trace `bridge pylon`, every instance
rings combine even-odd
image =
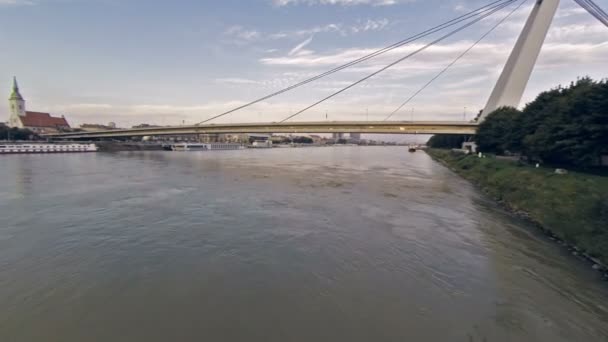
[[[556,12],[559,6],[560,0],[537,0],[534,7],[495,87],[485,108],[480,116],[479,121],[483,121],[488,114],[503,106],[518,107],[520,103],[529,80]]]

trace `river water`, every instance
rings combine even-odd
[[[608,287],[589,266],[578,261],[523,222],[506,213],[463,180],[421,152],[410,155],[404,147],[339,147],[331,148],[287,149],[179,153],[167,152],[94,154],[1,156],[0,169],[0,342],[42,341],[350,341],[608,341]]]

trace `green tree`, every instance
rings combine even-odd
[[[6,126],[0,126],[0,140],[36,140],[40,138],[37,135],[28,129],[10,128]]]
[[[602,155],[608,154],[608,81],[597,82],[587,77],[580,79],[566,87],[559,87],[542,93],[521,112],[513,108],[501,108],[489,115],[479,128],[476,140],[482,151],[500,153],[508,151],[521,153],[531,159],[553,164],[587,167],[598,165]]]
[[[583,78],[567,87],[552,91],[552,99],[540,98],[524,109],[525,120],[524,124],[528,132],[523,140],[524,152],[529,157],[540,159],[548,163],[570,165],[586,167],[598,164],[600,156],[606,153],[606,143],[608,135],[608,88],[606,82],[595,82],[589,78]]]
[[[468,140],[468,136],[464,135],[452,134],[448,134],[446,135],[433,135],[427,143],[427,145],[432,148],[461,148],[463,143]]]
[[[500,154],[504,153],[508,151],[513,152],[519,152],[521,149],[521,143],[523,131],[521,125],[520,127],[522,112],[512,107],[502,107],[491,113],[480,125],[478,129],[476,140],[481,151],[486,152],[492,152]]]

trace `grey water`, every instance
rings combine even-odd
[[[505,212],[476,189],[422,152],[408,153],[405,147],[339,147],[178,153],[156,152],[0,156],[0,342],[42,341],[420,341],[608,341],[608,287],[593,270],[538,233],[536,229]]]

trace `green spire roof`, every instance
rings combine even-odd
[[[16,77],[13,77],[13,83],[11,95],[10,94],[9,100],[23,100],[23,98],[20,93],[19,90],[17,82]]]

